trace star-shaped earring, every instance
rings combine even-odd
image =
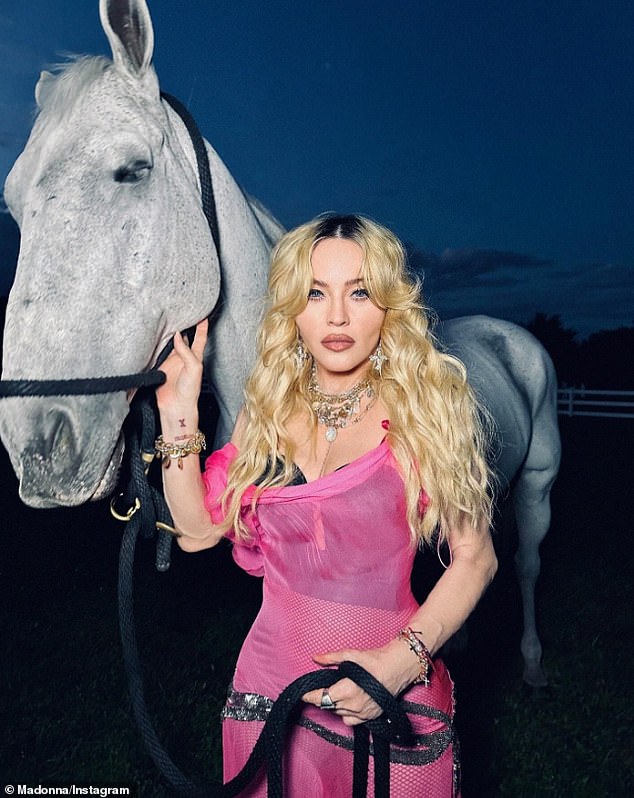
[[[374,371],[376,371],[381,378],[382,374],[382,367],[387,358],[383,352],[380,340],[374,353],[368,357],[371,362],[372,362]]]

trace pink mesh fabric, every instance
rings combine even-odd
[[[233,682],[234,690],[274,698],[295,678],[316,668],[312,655],[344,648],[374,648],[392,640],[418,607],[409,587],[414,554],[405,515],[405,500],[402,481],[386,440],[380,446],[341,469],[309,484],[266,490],[260,498],[255,516],[251,512],[249,495],[242,502],[251,537],[247,543],[234,543],[233,557],[247,572],[264,577],[262,606],[239,655]],[[298,727],[292,730],[285,760],[286,794],[293,798],[350,796],[352,752],[317,735],[310,728]],[[391,763],[392,796],[398,798],[421,796],[453,796],[453,747],[451,743],[440,757],[427,765]],[[226,718],[223,722],[223,754],[226,780],[236,774],[246,761],[261,728],[260,721]],[[406,695],[406,700],[430,706],[453,718],[452,684],[443,663],[437,660],[430,687],[414,686]],[[225,487],[227,470],[237,451],[230,443],[206,460],[207,507],[216,522],[223,516],[216,499]],[[351,730],[335,715],[307,705],[302,717],[340,735],[351,738]],[[445,720],[410,714],[416,734],[426,734],[446,729]],[[245,794],[254,796],[267,795],[264,781]]]
[[[284,795],[290,798],[352,798],[352,752],[334,746],[305,728],[295,726],[289,734],[286,743],[287,754],[283,761]],[[450,746],[437,760],[424,766],[415,766],[390,763],[390,798],[459,798],[460,793],[454,786],[454,746]],[[223,724],[223,751],[229,748],[233,754],[229,762],[225,758],[224,779],[228,781],[239,772],[256,742],[263,723],[224,719]],[[267,798],[267,785],[265,773],[261,771],[248,788],[239,795],[243,798]],[[373,757],[370,757],[367,796],[374,795]]]

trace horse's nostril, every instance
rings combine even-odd
[[[54,456],[68,457],[73,456],[76,450],[75,438],[71,421],[65,412],[56,411],[51,428],[51,433],[49,437],[51,454]]]
[[[31,506],[43,508],[74,503],[66,500],[64,494],[76,479],[80,464],[78,458],[79,449],[72,420],[68,413],[56,408],[48,411],[38,416],[31,419],[38,431],[36,435],[30,439],[22,451],[21,463],[20,495],[23,501]]]

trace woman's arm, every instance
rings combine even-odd
[[[432,655],[460,628],[469,616],[496,573],[497,561],[488,527],[484,521],[478,530],[466,525],[461,529],[454,529],[449,532],[448,539],[452,559],[451,564],[444,572],[419,609],[411,618],[409,624],[410,628],[420,633],[421,638]]]
[[[483,524],[480,529],[466,528],[452,530],[448,536],[452,552],[452,563],[440,578],[424,602],[409,620],[408,624],[432,655],[459,629],[469,616],[496,572],[497,562],[488,528]],[[420,671],[420,661],[404,639],[393,639],[383,647],[365,651],[352,649],[316,655],[313,660],[321,665],[334,665],[346,660],[354,661],[368,670],[393,694],[397,695],[414,682]],[[350,680],[343,679],[328,690],[332,700],[337,702],[337,711],[348,725],[354,725],[378,716],[380,711],[378,706]],[[319,706],[322,691],[312,691],[304,696],[304,700]]]
[[[163,439],[168,443],[183,444],[198,431],[198,401],[202,380],[202,361],[207,333],[207,319],[197,325],[194,340],[190,349],[178,332],[174,338],[174,349],[160,368],[166,375],[166,382],[158,388],[156,392]],[[169,460],[169,467],[162,469],[164,492],[176,529],[180,535],[176,540],[184,551],[196,551],[216,545],[223,536],[212,522],[204,503],[205,489],[200,470],[199,455],[190,454],[179,460]]]

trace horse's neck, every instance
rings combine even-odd
[[[206,142],[215,200],[220,242],[221,286],[221,300],[214,313],[214,322],[211,326],[205,361],[206,376],[214,387],[220,415],[216,444],[224,443],[229,436],[241,404],[243,387],[254,359],[256,332],[267,281],[270,248],[285,230],[258,201],[248,197],[240,188],[214,149]],[[178,116],[168,107],[170,120],[197,180],[198,176],[195,155],[186,128]]]
[[[283,227],[256,201],[251,201],[236,183],[213,148],[208,147],[214,194],[224,200],[218,204],[217,212],[221,246],[221,304],[211,329],[209,355],[206,359],[206,371],[216,388],[216,397],[221,413],[215,443],[220,445],[228,439],[242,402],[244,384],[254,361],[256,335],[266,290],[271,247],[283,233]]]
[[[247,200],[250,207],[272,247],[286,231],[282,225],[258,199],[249,194],[245,194]]]
[[[227,226],[233,235],[225,237],[222,248],[230,252],[233,248],[232,244],[236,239],[236,229],[233,225],[234,221],[256,228],[264,238],[269,250],[286,230],[260,201],[244,192],[233,177],[218,154],[208,141],[204,140],[211,173],[219,227],[222,233],[223,226]],[[200,192],[200,182],[196,157],[189,134],[181,118],[167,102],[163,101],[163,105],[166,111],[180,150],[187,162],[191,171],[191,179],[195,181]],[[226,198],[228,202],[218,202],[218,196]]]

